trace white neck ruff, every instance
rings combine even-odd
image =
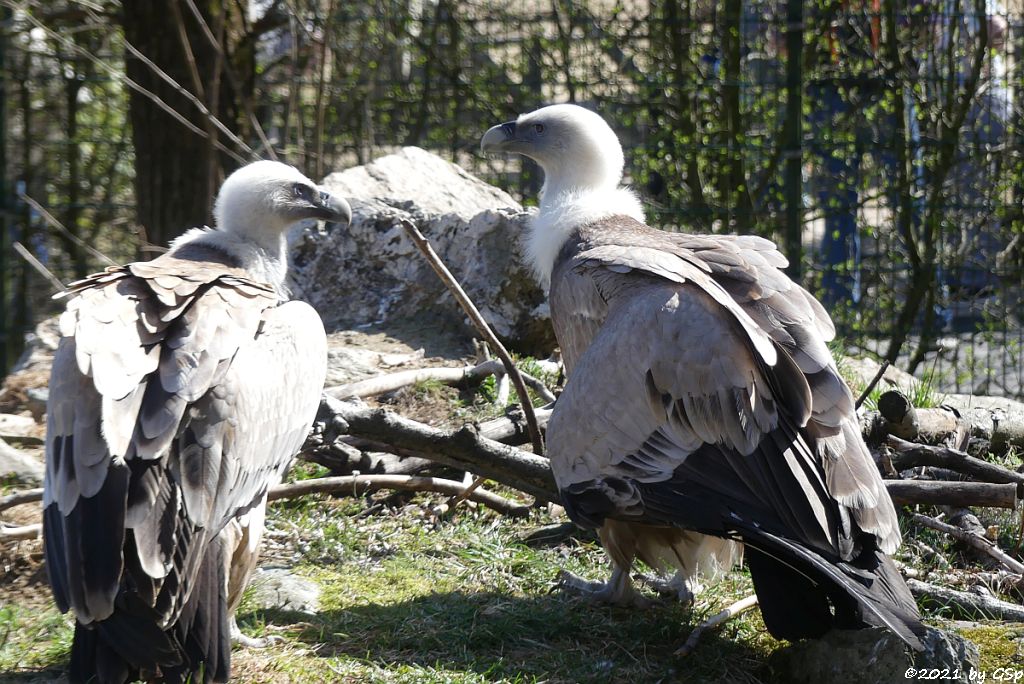
[[[642,205],[634,193],[626,188],[572,189],[551,194],[546,191],[542,197],[539,213],[533,218],[529,227],[526,244],[527,257],[537,277],[546,290],[549,286],[555,260],[569,236],[577,228],[613,216],[622,215],[631,217],[641,222],[645,220]]]

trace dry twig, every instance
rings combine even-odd
[[[403,218],[399,222],[417,247],[424,255],[438,276],[453,295],[475,326],[504,364],[507,372],[515,387],[527,421],[535,454],[540,455],[544,453],[543,442],[527,387],[511,356],[496,336],[464,290],[444,264],[415,224],[410,220]]]
[[[859,409],[874,388],[881,379],[891,363],[887,360],[881,364],[879,369],[858,398],[855,403],[855,409]]]
[[[751,609],[757,605],[757,595],[750,595],[732,604],[720,612],[695,627],[681,647],[674,653],[679,656],[687,656],[695,649],[703,633],[708,630],[715,628],[733,618]]]

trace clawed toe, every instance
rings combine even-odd
[[[232,644],[238,646],[245,648],[260,649],[267,648],[275,644],[283,643],[284,639],[282,637],[270,635],[260,638],[247,636],[242,632],[233,618],[230,625]]]
[[[573,594],[593,603],[609,604],[640,609],[646,609],[658,603],[637,593],[627,575],[616,571],[607,582],[590,581],[562,569],[559,574],[557,587],[569,594]]]

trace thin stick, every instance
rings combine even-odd
[[[878,371],[858,398],[855,403],[855,409],[859,409],[874,388],[881,379],[891,363],[886,359],[881,365]]]
[[[56,292],[63,292],[65,288],[62,282],[58,279],[40,262],[21,243],[16,241],[12,245],[14,249],[20,256],[49,282]]]
[[[41,501],[43,494],[43,487],[15,492],[0,498],[0,511],[19,505]]]
[[[527,387],[520,373],[508,352],[498,339],[473,303],[458,282],[444,264],[415,224],[410,220],[402,218],[400,223],[410,237],[426,258],[439,277],[456,299],[473,323],[505,365],[506,370],[515,387],[524,411],[534,450],[537,455],[542,455],[544,451],[543,442]]]
[[[23,193],[18,197],[39,213],[42,218],[49,224],[56,229],[64,236],[81,248],[84,249],[98,259],[110,266],[118,266],[117,262],[111,259],[88,243],[72,233],[56,218],[33,198]]]
[[[403,475],[358,475],[319,478],[311,479],[289,484],[282,484],[271,488],[268,495],[268,501],[272,501],[318,493],[347,493],[358,495],[372,489],[384,488],[411,491],[432,491],[456,497],[468,490],[463,483],[452,480],[440,478]],[[531,505],[514,502],[486,490],[477,489],[466,494],[469,499],[506,515],[521,516],[528,514],[531,509]]]
[[[970,533],[955,526],[947,524],[929,516],[918,513],[911,513],[911,519],[915,522],[929,528],[948,534],[953,537],[988,555],[1002,564],[1011,571],[1018,574],[1024,574],[1024,564],[1008,555],[997,546],[980,535]]]
[[[464,487],[464,489],[456,495],[450,497],[447,503],[450,511],[454,511],[457,506],[475,493],[486,480],[486,478],[481,476],[476,476],[472,482]]]
[[[757,595],[751,595],[732,604],[722,611],[701,623],[691,632],[686,641],[674,654],[680,656],[686,656],[693,652],[704,632],[714,628],[752,608],[757,605]]]

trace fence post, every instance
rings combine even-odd
[[[783,178],[785,201],[785,252],[789,262],[788,274],[795,280],[800,281],[802,270],[802,221],[803,217],[802,194],[802,139],[803,127],[802,94],[803,81],[802,62],[804,27],[803,22],[803,0],[787,0],[786,19],[786,49],[787,53],[786,72],[786,114],[784,148],[785,165]]]

